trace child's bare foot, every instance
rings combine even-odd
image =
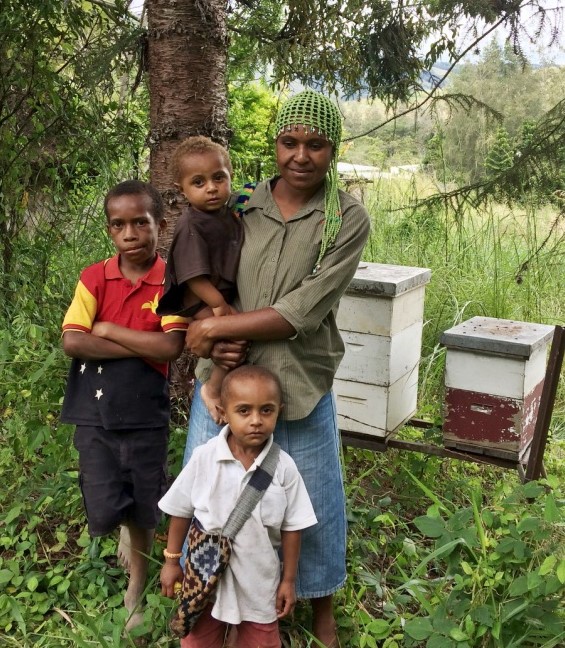
[[[142,593],[137,585],[130,580],[127,590],[124,597],[124,605],[129,614],[125,629],[129,631],[143,623],[143,615],[141,611]]]
[[[124,571],[129,572],[131,564],[131,541],[129,528],[123,524],[120,528],[119,542],[117,552],[118,563],[123,567]]]
[[[219,393],[216,393],[210,388],[209,383],[205,383],[201,389],[201,397],[212,418],[217,424],[221,424],[225,423],[223,417],[219,414],[218,407],[220,404],[220,397]]]
[[[125,627],[126,631],[130,632],[130,631],[139,626],[143,623],[143,614],[140,612],[135,612],[130,615],[128,619]]]

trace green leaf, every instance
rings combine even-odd
[[[435,634],[434,636],[430,637],[426,644],[426,648],[453,648],[457,645],[450,638],[440,635]]]
[[[16,506],[9,510],[4,519],[4,523],[7,525],[9,524],[19,516],[22,510],[22,505],[16,505]]]
[[[531,517],[526,517],[517,525],[517,529],[520,533],[524,532],[528,532],[539,528],[540,524],[540,519]]]
[[[442,518],[434,518],[427,516],[421,516],[414,519],[414,523],[420,532],[427,537],[436,538],[440,537],[445,531],[445,524]]]
[[[556,570],[556,573],[557,577],[562,584],[565,584],[565,559],[561,560]]]
[[[473,574],[473,569],[470,564],[466,561],[461,561],[460,565],[462,569],[465,574],[469,575]]]
[[[500,617],[501,622],[505,623],[528,607],[530,603],[527,599],[517,598],[504,605]]]
[[[450,510],[446,506],[436,495],[433,491],[432,491],[407,469],[404,466],[403,468],[409,476],[419,487],[424,493],[440,510],[446,511]]]
[[[561,517],[560,512],[556,504],[555,499],[552,493],[549,493],[546,498],[544,513],[544,520],[551,523],[554,523],[559,521]]]
[[[539,586],[539,585],[543,583],[543,580],[540,575],[534,572],[532,573],[527,574],[526,579],[527,577],[528,590],[532,590]]]
[[[468,637],[472,637],[474,635],[475,631],[475,625],[470,615],[465,616],[465,631]]]
[[[458,628],[454,628],[450,633],[450,637],[456,641],[460,642],[465,641],[469,639],[468,635]]]
[[[0,571],[0,585],[4,585],[10,582],[15,574],[10,570],[8,569],[3,569],[1,570]]]
[[[432,634],[433,630],[432,624],[429,618],[415,618],[407,621],[404,628],[405,632],[412,638],[421,641],[427,639]]]
[[[403,551],[406,555],[411,556],[415,556],[417,553],[415,542],[410,538],[404,538],[403,543]]]
[[[36,576],[32,576],[26,581],[26,586],[29,591],[34,592],[37,588],[39,584],[38,578]]]
[[[147,603],[151,606],[156,607],[161,603],[163,599],[160,595],[156,594],[149,593],[146,597]]]
[[[58,348],[54,348],[51,352],[43,362],[39,369],[38,369],[29,377],[29,381],[33,384],[39,380],[55,362],[60,352]]]
[[[535,481],[527,483],[523,485],[523,492],[525,497],[532,499],[536,498],[544,492],[544,487]]]
[[[453,551],[454,547],[461,544],[466,545],[465,541],[461,538],[457,538],[439,547],[431,553],[423,560],[420,562],[413,572],[413,577],[420,573],[427,563],[439,557],[445,555],[449,555]]]
[[[63,594],[69,589],[70,585],[70,580],[66,579],[64,580],[58,584],[56,590],[59,595]]]
[[[549,575],[544,581],[544,595],[548,596],[562,590],[562,585],[557,577],[553,575]]]
[[[392,629],[389,624],[389,622],[383,619],[376,619],[370,623],[367,627],[367,631],[376,639],[384,639],[389,636]]]
[[[528,580],[526,575],[519,577],[511,583],[508,591],[510,596],[514,597],[519,596],[527,592],[529,588],[528,587]]]
[[[557,561],[557,557],[554,555],[550,556],[547,556],[543,562],[539,569],[539,574],[542,576],[550,573],[555,565]]]

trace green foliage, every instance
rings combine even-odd
[[[246,182],[255,181],[271,176],[275,171],[274,150],[274,122],[278,103],[276,97],[264,84],[250,82],[237,87],[232,85],[229,92],[228,119],[229,128],[233,131],[233,136],[230,141],[230,154],[235,175],[233,183],[235,187],[240,186]]]
[[[19,240],[37,234],[50,247],[63,237],[69,222],[67,195],[84,191],[84,186],[119,162],[120,158],[129,158],[129,167],[133,166],[143,137],[138,115],[129,102],[127,78],[132,65],[139,29],[123,4],[49,2],[44,3],[28,1],[22,3],[4,2],[0,16],[0,141],[0,268],[2,276],[0,291],[4,299],[9,289],[4,282],[14,271],[15,247]],[[122,81],[121,87],[116,80],[119,74]]]
[[[384,456],[362,451],[351,451],[346,454],[350,511],[350,574],[343,598],[345,615],[340,624],[347,645],[352,647],[381,646],[424,646],[428,648],[506,648],[512,646],[560,646],[565,636],[565,612],[561,604],[565,591],[564,511],[559,477],[550,477],[546,482],[521,485],[513,475],[497,475],[496,469],[485,470],[467,464],[464,471],[456,462],[442,463],[435,459],[412,462],[421,477],[406,469],[406,455],[389,451]],[[444,489],[449,483],[452,494],[448,496]]]
[[[421,86],[421,74],[443,58],[453,60],[457,57],[459,48],[458,35],[462,29],[469,30],[469,25],[474,25],[480,34],[485,24],[505,24],[519,48],[521,4],[513,2],[503,2],[504,7],[494,10],[491,2],[483,1],[446,2],[435,0],[410,4],[349,0],[337,4],[331,1],[292,0],[282,3],[264,0],[260,4],[238,3],[230,10],[229,26],[234,34],[231,65],[236,67],[238,73],[248,68],[268,70],[276,87],[284,87],[294,81],[324,89],[329,92],[338,91],[349,97],[361,95],[380,98],[389,106],[413,97]],[[537,0],[533,4],[539,12],[535,19],[536,24],[547,19],[546,11]]]
[[[487,154],[485,161],[486,170],[488,175],[496,175],[511,168],[513,161],[513,150],[510,143],[507,130],[503,127],[499,127],[495,133],[494,140]]]
[[[447,98],[439,97],[434,106],[438,125],[436,131],[442,139],[441,157],[436,149],[429,154],[428,161],[433,164],[441,178],[446,174],[462,183],[482,183],[480,187],[484,194],[494,187],[499,197],[504,193],[510,198],[536,187],[544,200],[549,200],[552,192],[564,186],[563,165],[565,153],[565,133],[562,119],[564,72],[563,68],[550,65],[531,67],[507,46],[502,48],[493,40],[479,62],[460,66],[446,88]],[[437,144],[438,140],[433,137],[429,145]]]
[[[345,137],[346,143],[340,156],[341,160],[354,163],[372,165],[387,171],[390,166],[420,163],[427,139],[433,131],[433,124],[429,114],[415,112],[398,118],[387,123],[387,112],[384,104],[377,100],[370,102],[361,99],[357,101],[344,102],[341,107],[344,118]]]

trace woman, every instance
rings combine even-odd
[[[275,440],[293,457],[306,484],[319,524],[304,532],[296,586],[297,596],[311,599],[313,611],[313,635],[327,647],[338,646],[332,596],[345,582],[346,519],[335,405],[331,391],[333,379],[344,350],[335,320],[339,300],[354,275],[369,232],[369,217],[362,204],[337,188],[337,153],[341,138],[341,118],[337,107],[324,96],[307,89],[283,104],[276,121],[276,155],[279,175],[258,185],[242,213],[245,237],[238,274],[238,314],[191,322],[186,346],[202,358],[213,357],[216,363],[231,369],[242,360],[240,340],[250,341],[246,362],[266,366],[279,376],[283,387],[285,408],[274,433]],[[192,406],[185,457],[185,463],[195,448],[219,432],[200,398],[200,386],[209,376],[211,363],[201,360],[196,371],[198,381]]]

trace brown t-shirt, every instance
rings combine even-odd
[[[206,305],[194,295],[186,297],[184,283],[190,279],[200,276],[207,276],[211,282],[222,294],[227,302],[231,303],[237,294],[236,281],[238,267],[243,240],[243,228],[239,218],[226,206],[219,211],[204,213],[192,207],[185,209],[178,220],[169,252],[165,277],[165,291],[159,302],[157,315],[181,315],[189,318]]]

